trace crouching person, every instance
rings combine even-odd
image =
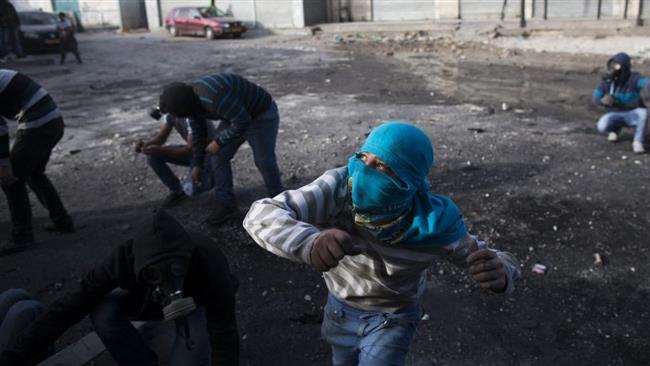
[[[262,199],[253,204],[244,221],[244,227],[260,246],[280,256],[310,264],[323,274],[329,293],[322,328],[322,336],[331,345],[333,365],[403,365],[421,315],[421,301],[426,279],[426,271],[436,257],[444,257],[466,268],[482,288],[497,293],[510,293],[520,275],[518,263],[511,254],[487,248],[485,243],[468,234],[459,209],[448,197],[430,193],[427,175],[433,163],[433,147],[428,137],[414,125],[392,121],[375,128],[355,155],[350,158],[347,166],[327,171],[312,183],[297,190],[286,191],[272,199]]]
[[[613,142],[619,141],[619,134],[624,127],[630,127],[635,129],[632,147],[634,153],[640,154],[645,152],[644,142],[648,113],[641,94],[645,94],[650,86],[647,79],[636,72],[632,72],[630,57],[625,53],[619,53],[608,60],[607,65],[608,72],[594,92],[592,98],[594,104],[607,110],[607,113],[600,118],[597,124],[598,132],[608,135],[608,141]]]
[[[67,293],[53,304],[13,340],[0,356],[0,364],[7,366],[31,364],[28,359],[32,353],[45,348],[55,340],[67,329],[89,314],[96,332],[119,365],[158,365],[158,358],[130,322],[134,320],[167,320],[175,322],[177,333],[168,364],[173,365],[237,365],[239,357],[238,337],[235,315],[235,296],[237,281],[231,274],[226,259],[210,240],[197,234],[186,232],[181,225],[162,210],[141,225],[133,239],[121,245],[108,257],[87,274],[76,290]]]
[[[164,185],[169,189],[169,193],[162,203],[162,208],[171,208],[181,202],[186,198],[209,190],[214,187],[213,169],[217,161],[215,154],[203,159],[203,154],[197,159],[193,151],[193,131],[192,126],[196,124],[192,119],[188,118],[175,117],[170,114],[162,114],[159,109],[155,108],[149,112],[151,117],[162,121],[158,134],[148,141],[140,141],[136,144],[135,152],[147,155],[149,165]],[[188,172],[182,184],[169,165],[188,167]],[[173,129],[176,131],[186,143],[177,145],[165,145]],[[216,138],[216,129],[210,121],[205,121],[208,138]],[[202,166],[195,180],[192,175],[192,164]]]

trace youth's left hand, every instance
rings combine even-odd
[[[208,144],[206,148],[206,152],[213,155],[218,153],[218,152],[220,148],[219,144],[215,141],[213,140]]]
[[[469,270],[472,277],[479,285],[480,287],[500,294],[506,290],[507,282],[507,276],[501,259],[493,252],[488,249],[479,249],[468,256],[466,260],[469,265]]]

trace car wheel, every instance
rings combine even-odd
[[[170,26],[169,31],[169,32],[172,37],[176,37],[178,36],[178,32],[175,26]]]
[[[205,30],[205,35],[206,39],[211,40],[215,39],[214,38],[214,32],[212,28],[206,27]]]

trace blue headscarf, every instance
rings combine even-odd
[[[423,248],[448,245],[464,237],[467,231],[459,209],[452,200],[445,196],[430,193],[427,175],[434,161],[434,154],[431,142],[424,132],[412,125],[404,122],[387,122],[374,129],[370,134],[358,153],[350,158],[348,164],[348,187],[350,191],[356,224],[365,228],[372,235],[385,243]],[[360,159],[360,153],[372,153],[388,165],[396,175],[393,177],[366,165]]]

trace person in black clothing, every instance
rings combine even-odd
[[[7,0],[0,0],[0,61],[6,61],[6,57],[10,51],[13,51],[16,57],[21,58],[25,56],[21,45],[19,36],[20,28],[20,20],[14,6]]]
[[[206,151],[210,154],[217,154],[217,162],[213,171],[217,204],[216,212],[211,216],[211,221],[216,224],[233,216],[236,211],[231,161],[240,146],[247,140],[252,149],[255,163],[263,178],[269,195],[274,196],[283,191],[275,150],[279,124],[279,115],[277,106],[270,94],[261,87],[236,74],[222,73],[204,77],[191,84],[176,82],[165,87],[160,97],[159,106],[161,112],[182,118],[188,118],[194,122],[193,131],[193,167],[192,174],[196,182],[199,180]],[[207,119],[221,121],[217,129],[216,137],[208,141],[206,123]]]
[[[162,210],[140,224],[133,239],[117,247],[110,255],[88,272],[76,289],[67,293],[50,305],[46,311],[19,334],[0,356],[0,364],[4,366],[25,365],[31,353],[44,349],[55,341],[63,332],[89,314],[96,332],[119,365],[158,365],[158,358],[131,324],[131,320],[175,320],[177,333],[169,365],[237,365],[239,361],[239,344],[235,313],[235,293],[239,283],[231,273],[226,259],[213,241],[203,235],[188,232],[169,214]]]
[[[12,70],[0,69],[0,183],[7,199],[13,225],[10,242],[0,246],[0,256],[25,249],[34,244],[31,208],[26,183],[48,210],[53,224],[45,226],[47,230],[65,233],[74,232],[74,225],[53,185],[45,173],[46,167],[53,149],[63,136],[64,124],[60,111],[54,101],[44,88],[27,76]],[[15,142],[10,151],[8,120],[16,120],[18,125]]]

